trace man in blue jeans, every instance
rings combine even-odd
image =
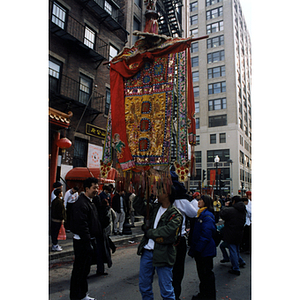
[[[150,204],[149,221],[149,226],[143,225],[143,227],[145,234],[138,248],[138,255],[141,255],[139,278],[139,288],[143,300],[154,300],[153,296],[152,285],[154,272],[156,271],[158,276],[161,295],[164,300],[175,300],[174,290],[172,284],[172,272],[176,257],[176,249],[174,245],[182,223],[182,216],[178,209],[173,204],[175,200],[175,190],[172,186],[170,194],[162,189],[158,196],[158,203]],[[141,195],[140,195],[134,199],[133,204],[134,208],[140,215],[147,216],[146,203]]]
[[[240,256],[239,248],[242,241],[244,226],[246,218],[246,209],[245,205],[240,196],[234,196],[232,199],[232,206],[228,207],[224,207],[221,209],[220,216],[224,221],[223,238],[224,242],[226,243],[230,253],[230,260],[233,267],[228,272],[235,275],[240,275],[240,265],[244,266],[246,264]]]

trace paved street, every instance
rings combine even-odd
[[[89,295],[97,298],[95,299],[124,300],[141,300],[138,286],[139,264],[139,257],[136,253],[137,249],[137,243],[118,247],[116,252],[112,255],[113,265],[110,269],[106,270],[109,275],[101,277],[94,277],[96,270],[96,266],[92,266],[89,280]],[[225,299],[238,300],[250,300],[250,270],[251,266],[250,261],[250,255],[245,254],[241,256],[247,263],[246,268],[241,269],[241,275],[237,276],[227,273],[230,268],[230,263],[224,264],[220,264],[221,252],[218,248],[217,256],[214,260],[214,270],[216,278],[217,300]],[[50,266],[49,273],[50,293],[49,300],[65,300],[69,299],[69,284],[72,268],[72,263],[69,258],[64,258],[64,262],[58,262]],[[198,285],[199,283],[196,270],[195,261],[187,255],[186,260],[186,268],[182,286],[182,292],[181,299],[186,299],[190,300],[194,294],[198,293]],[[155,299],[161,299],[158,285],[157,278],[155,275],[153,284],[154,296]]]

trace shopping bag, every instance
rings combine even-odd
[[[63,223],[62,223],[60,228],[57,240],[66,240],[66,234],[65,229]]]

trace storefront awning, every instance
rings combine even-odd
[[[67,174],[66,173],[65,180],[78,180],[82,181],[89,177],[94,177],[101,181],[101,182],[108,183],[114,183],[115,181],[116,180],[100,178],[100,168],[93,168],[79,167],[71,169]]]

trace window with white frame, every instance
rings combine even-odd
[[[109,53],[109,61],[111,61],[118,53],[118,49],[111,45],[110,44]]]
[[[105,1],[104,7],[105,11],[107,11],[111,16],[112,12],[112,5],[107,1]]]
[[[199,102],[195,102],[195,113],[199,113],[200,111],[200,107]]]
[[[80,74],[80,80],[79,97],[79,102],[86,104],[88,103],[90,95],[91,95],[92,89],[92,79],[82,74]]]
[[[50,58],[49,61],[49,87],[50,91],[57,92],[58,93],[61,68],[62,63],[52,58]]]
[[[95,42],[95,38],[96,34],[92,29],[87,26],[85,28],[85,32],[84,43],[85,45],[92,49],[94,49]]]
[[[56,2],[53,3],[52,13],[52,17],[51,21],[55,24],[63,29],[65,29],[66,16],[67,10],[65,9],[60,5]]]

